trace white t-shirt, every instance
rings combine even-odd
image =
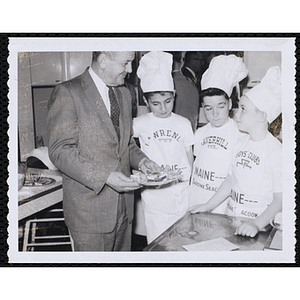
[[[169,165],[173,170],[181,169],[184,175],[184,181],[189,180],[191,172],[186,153],[185,148],[194,145],[194,135],[189,121],[185,118],[173,113],[167,118],[157,118],[152,112],[133,119],[133,125],[134,137],[139,138],[141,149],[150,159],[156,162],[159,166],[163,165],[164,166]]]
[[[188,189],[191,170],[186,153],[185,148],[194,145],[194,136],[191,125],[189,120],[183,117],[173,113],[167,118],[156,118],[152,112],[138,117],[133,120],[133,125],[134,137],[139,138],[141,149],[150,159],[154,161],[160,166],[164,166],[169,165],[173,170],[181,169],[183,176],[182,182],[164,186],[157,188],[146,188],[142,190],[141,195],[143,206],[148,244],[170,226],[186,212],[188,208]]]
[[[273,193],[278,193],[282,192],[282,145],[272,134],[268,132],[267,137],[261,141],[252,141],[248,135],[238,140],[235,150],[235,154],[230,173],[233,177],[233,186],[230,198],[229,196],[227,214],[230,215],[244,217],[255,219],[268,207],[273,200]]]
[[[213,127],[210,122],[197,130],[195,136],[194,154],[196,157],[194,163],[191,183],[190,200],[190,206],[206,203],[214,194],[224,180],[225,180],[230,168],[233,151],[236,141],[245,134],[241,133],[238,129],[236,123],[233,119],[229,118],[227,123],[220,127]],[[223,202],[211,212],[225,214],[227,203]]]

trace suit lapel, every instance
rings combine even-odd
[[[103,100],[97,88],[88,71],[87,69],[83,74],[83,78],[84,84],[83,88],[86,96],[92,104],[100,116],[101,119],[113,137],[114,137],[118,140],[115,130]]]

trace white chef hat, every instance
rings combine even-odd
[[[141,87],[144,93],[158,91],[174,91],[174,85],[172,75],[172,68],[173,58],[171,54],[164,52],[153,51],[144,55],[141,59],[137,71],[137,75],[141,81]]]
[[[261,82],[245,93],[245,94],[259,110],[263,111],[267,113],[267,119],[269,123],[273,122],[278,116],[281,112],[281,71],[279,66],[275,66],[270,68],[269,68]]]
[[[230,97],[234,86],[238,85],[239,82],[247,76],[248,72],[247,68],[240,57],[238,57],[232,54],[227,56],[223,55],[217,56],[212,59],[208,68],[203,75],[201,81],[201,89],[204,90],[210,88],[217,88],[222,90]]]

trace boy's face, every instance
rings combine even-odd
[[[162,95],[158,93],[151,96],[148,100],[148,105],[150,109],[156,117],[162,118],[166,118],[170,116],[173,109],[174,101],[174,96],[172,92],[167,92]]]
[[[226,123],[228,119],[229,113],[229,111],[231,107],[231,100],[227,100],[224,96],[205,96],[203,99],[203,103],[202,105],[204,109],[205,115],[207,119],[211,124],[214,127],[220,127]]]
[[[249,132],[259,121],[258,117],[259,117],[258,113],[258,109],[256,107],[252,102],[247,96],[242,96],[240,100],[239,101],[239,107],[235,115],[235,119],[237,123],[239,130],[246,132]]]

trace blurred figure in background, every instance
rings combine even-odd
[[[184,64],[181,70],[183,75],[189,80],[193,83],[194,83],[200,93],[201,87],[201,83],[200,85],[202,75],[205,71],[207,68],[207,54],[206,52],[196,51],[187,51],[184,58]]]
[[[200,104],[199,99],[199,92],[195,84],[189,80],[183,75],[181,71],[182,61],[182,52],[178,51],[174,52],[170,52],[173,56],[173,69],[172,74],[174,82],[175,90],[175,98],[174,113],[182,116],[188,119],[191,123],[192,128],[195,133],[195,129],[196,130],[198,122],[199,108]]]

